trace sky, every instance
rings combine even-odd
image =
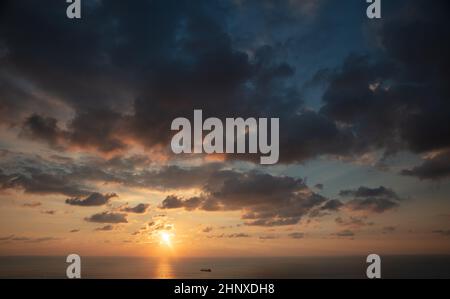
[[[66,1],[13,0],[0,3],[0,255],[65,255],[72,253],[95,256],[329,256],[371,254],[448,254],[450,250],[450,77],[448,1],[399,0],[382,2],[382,19],[367,19],[365,0],[300,0],[156,1],[82,0],[82,19],[66,18]],[[194,109],[201,109],[205,118],[280,118],[280,159],[276,165],[259,165],[259,154],[175,155],[169,146],[174,133],[170,128],[173,120],[181,116],[192,120]]]

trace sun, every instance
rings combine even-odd
[[[160,233],[161,243],[166,245],[170,247],[172,246],[171,237],[172,236],[168,233],[166,232],[162,232]]]

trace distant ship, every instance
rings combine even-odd
[[[212,270],[208,268],[209,269],[200,269],[201,272],[212,272]]]

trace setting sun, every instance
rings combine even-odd
[[[161,243],[166,245],[170,247],[172,246],[171,239],[171,235],[169,233],[165,232],[161,232],[160,236],[161,240]]]

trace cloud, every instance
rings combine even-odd
[[[126,146],[117,134],[121,127],[120,123],[122,117],[119,113],[106,109],[90,109],[85,111],[79,111],[75,118],[71,122],[69,125],[69,131],[67,133],[70,145],[83,148],[95,148],[101,152],[107,152],[120,151],[126,149]]]
[[[281,117],[281,162],[293,164],[326,155],[354,158],[380,149],[386,156],[399,151],[410,151],[421,155],[443,151],[450,146],[448,119],[449,113],[449,57],[447,1],[408,1],[408,9],[395,11],[395,15],[376,26],[371,37],[381,46],[369,53],[349,55],[341,64],[338,60],[344,53],[330,57],[336,67],[320,70],[324,91],[318,100],[323,107],[311,109],[298,81],[312,67],[295,61],[305,53],[297,46],[292,47],[292,38],[308,31],[301,44],[320,44],[322,32],[316,27],[299,26],[292,7],[311,14],[320,1],[284,1],[270,7],[275,13],[263,14],[263,28],[274,28],[264,36],[248,34],[248,30],[260,31],[260,26],[238,26],[236,5],[217,1],[201,1],[195,7],[188,1],[137,1],[125,12],[118,1],[112,0],[86,8],[90,17],[79,26],[73,26],[61,14],[67,4],[44,5],[30,2],[8,1],[2,19],[0,42],[2,69],[0,73],[0,123],[25,138],[46,143],[56,151],[81,151],[72,159],[51,158],[48,162],[33,155],[18,158],[0,159],[0,190],[12,189],[38,195],[63,194],[72,205],[93,206],[106,204],[109,200],[101,194],[92,197],[98,183],[112,183],[131,188],[159,189],[170,194],[161,204],[161,208],[209,211],[239,211],[245,224],[257,226],[293,225],[305,218],[344,210],[380,213],[398,207],[401,198],[386,187],[343,190],[342,198],[331,200],[314,192],[301,179],[231,169],[233,160],[254,161],[250,155],[229,155],[225,164],[211,164],[198,167],[159,166],[142,157],[125,155],[134,146],[148,150],[151,159],[157,159],[153,152],[162,151],[165,159],[174,159],[166,150],[171,137],[170,122],[180,116],[191,117],[193,107],[203,107],[205,117]],[[401,174],[427,179],[448,178],[447,158],[443,154],[424,159],[422,165],[406,170]],[[125,214],[104,212],[87,218],[108,218],[126,222]],[[186,188],[199,190],[198,195],[188,198],[179,197]],[[249,4],[265,10],[267,5],[254,2]],[[83,155],[93,150],[98,159]],[[125,215],[119,220],[112,215]]]
[[[165,198],[160,207],[162,209],[171,209],[184,208],[187,210],[193,210],[199,207],[199,206],[203,201],[203,199],[199,197],[195,197],[187,199],[183,199],[173,195],[170,195]]]
[[[332,235],[334,235],[340,237],[351,237],[355,236],[355,233],[353,231],[347,230],[342,230],[344,231],[340,231]]]
[[[114,230],[114,226],[110,225],[106,225],[106,226],[96,228],[95,231],[110,231]]]
[[[303,217],[320,217],[341,210],[344,206],[354,210],[369,209],[380,212],[396,204],[398,197],[392,190],[382,187],[372,189],[362,187],[357,190],[342,190],[341,195],[354,196],[356,201],[344,203],[336,199],[330,200],[316,193],[307,186],[304,180],[285,176],[276,176],[255,171],[240,171],[224,168],[226,164],[211,163],[193,167],[170,166],[152,170],[147,169],[148,160],[139,156],[119,157],[108,159],[97,158],[84,161],[61,159],[44,160],[40,158],[23,157],[19,154],[9,153],[0,165],[7,169],[22,159],[29,165],[22,176],[29,176],[29,173],[39,173],[39,169],[45,169],[53,177],[65,182],[67,186],[83,186],[87,183],[97,182],[102,183],[112,182],[126,186],[166,191],[170,190],[174,191],[194,188],[200,190],[199,195],[188,198],[183,198],[174,194],[168,196],[160,205],[160,209],[178,209],[212,211],[241,211],[244,224],[252,226],[280,226],[297,224]],[[79,206],[100,206],[108,203],[115,194],[103,194],[85,191],[79,187],[77,188],[85,194],[70,198],[65,202]],[[133,207],[118,208],[124,213],[143,212],[148,207],[144,204]],[[0,171],[0,180],[7,182],[11,176]],[[361,197],[370,195],[388,199],[375,200]]]
[[[100,173],[105,174],[94,167],[87,172],[83,171],[86,168],[80,167],[74,160],[51,160],[45,159],[41,156],[33,154],[26,154],[18,152],[8,151],[2,151],[0,163],[0,190],[15,189],[27,193],[41,195],[56,194],[60,194],[72,197],[82,197],[87,196],[92,193],[85,185],[85,181],[96,176],[100,178]]]
[[[78,198],[72,198],[65,200],[66,204],[77,206],[82,206],[86,207],[95,206],[101,206],[106,204],[109,203],[110,199],[115,197],[119,197],[115,193],[107,194],[104,195],[99,193],[93,193],[88,196],[82,199]]]
[[[76,233],[81,231],[78,229],[74,229],[69,231],[71,233]]]
[[[354,190],[344,190],[340,191],[339,195],[343,197],[351,197],[351,196],[359,198],[370,197],[384,197],[396,200],[400,200],[399,199],[398,195],[392,190],[381,186],[377,188],[359,187],[358,189]]]
[[[447,24],[447,17],[444,12],[448,7],[447,1],[436,1],[431,5],[426,1],[410,1],[400,6],[397,16],[385,21],[374,34],[380,43],[381,55],[350,55],[340,67],[328,74],[328,86],[322,98],[325,104],[320,113],[352,129],[357,142],[353,145],[365,151],[370,148],[385,150],[385,156],[403,150],[419,153],[445,149],[450,146],[450,129],[447,124],[450,111],[449,97],[450,91],[446,86],[450,76],[449,57],[444,54],[450,49],[450,43],[441,41],[450,34]]]
[[[49,5],[45,10],[37,4],[8,2],[3,20],[8,26],[0,34],[4,56],[4,73],[0,91],[2,114],[18,115],[23,124],[22,136],[69,150],[97,151],[103,154],[121,153],[136,145],[163,152],[170,159],[172,154],[165,151],[173,133],[168,129],[173,118],[191,116],[193,107],[203,107],[205,117],[279,117],[283,128],[280,137],[280,163],[301,162],[324,155],[353,158],[381,149],[387,155],[403,150],[419,153],[448,148],[450,143],[447,119],[450,111],[448,83],[450,77],[446,53],[450,51],[450,43],[442,42],[449,33],[445,12],[448,5],[444,0],[436,0],[431,7],[426,1],[416,0],[395,7],[395,15],[370,32],[372,39],[379,42],[380,48],[368,53],[350,55],[336,67],[319,70],[325,89],[320,110],[314,112],[304,102],[303,90],[295,83],[303,72],[292,55],[309,57],[323,47],[323,35],[336,33],[328,25],[319,26],[315,23],[303,26],[307,32],[302,34],[291,28],[299,28],[304,15],[315,15],[323,1],[282,1],[276,6],[250,1],[241,4],[201,0],[195,7],[188,1],[180,0],[176,4],[140,1],[124,13],[115,0],[86,8],[91,18],[82,26],[72,26],[59,17],[63,4]],[[243,13],[242,6],[258,13],[240,22],[246,24],[270,13],[270,18],[261,18],[265,28],[273,28],[265,39],[249,32],[261,30],[259,26],[246,26],[244,32],[226,24],[235,23]],[[73,113],[53,113],[43,104],[38,114],[30,104],[37,98],[46,98],[47,105],[53,99]],[[226,155],[225,159],[255,161],[252,155]],[[24,81],[30,84],[28,88],[16,88]],[[158,20],[158,28],[146,24]],[[148,36],[152,36],[152,42],[146,42]],[[37,97],[43,89],[46,95]],[[23,14],[31,16],[23,21]],[[55,46],[54,39],[61,41]],[[38,49],[35,40],[40,40]],[[52,32],[51,36],[42,32]]]
[[[20,136],[29,138],[33,140],[46,142],[53,148],[62,150],[63,149],[67,150],[71,148],[94,149],[102,153],[119,152],[125,150],[127,146],[122,142],[117,134],[122,118],[120,114],[108,109],[91,109],[84,111],[78,111],[74,119],[68,124],[67,129],[62,129],[59,124],[57,119],[36,114],[33,114],[24,120]]]
[[[14,236],[15,235],[11,235],[7,236],[4,236],[0,237],[0,241],[7,241],[11,240]]]
[[[334,211],[336,211],[340,209],[343,205],[343,203],[341,201],[334,199],[326,202],[321,208],[321,210]]]
[[[316,208],[320,207],[328,201],[326,198],[314,193],[308,188],[303,180],[289,177],[281,177],[255,172],[241,173],[233,171],[216,172],[215,178],[203,186],[203,195],[184,199],[174,195],[168,196],[160,205],[160,209],[174,209],[183,208],[187,210],[222,211],[242,211],[242,217],[246,225],[257,226],[277,226],[297,224],[301,218]]]
[[[450,151],[444,151],[425,160],[422,165],[413,168],[408,170],[404,170],[400,173],[403,175],[417,177],[422,180],[439,180],[444,179],[450,177]]]
[[[342,226],[357,229],[366,226],[371,226],[375,224],[373,222],[369,222],[367,221],[367,217],[358,217],[350,216],[350,217],[346,219],[341,217],[337,217],[334,222],[340,226]]]
[[[7,189],[18,189],[28,193],[44,195],[51,194],[61,194],[69,196],[84,196],[89,192],[80,185],[71,182],[67,176],[59,176],[56,174],[49,173],[31,166],[27,168],[26,173],[13,173],[6,176],[0,168],[0,189],[6,190]]]
[[[41,211],[41,214],[52,215],[54,215],[58,212],[54,210],[44,210],[46,211]]]
[[[294,232],[295,233],[290,233],[289,236],[290,238],[297,239],[303,239],[304,237],[304,233]]]
[[[43,117],[37,114],[33,114],[27,118],[24,122],[21,134],[23,137],[27,137],[33,140],[45,141],[49,143],[50,145],[55,146],[57,145],[62,134],[59,129],[57,125],[57,120],[53,118],[49,117]]]
[[[173,229],[173,224],[159,223],[155,225],[151,228],[156,231],[162,230],[164,230],[168,231]]]
[[[63,6],[53,5],[46,10],[34,4],[9,3],[5,22],[11,25],[0,34],[9,51],[5,72],[15,74],[18,78],[7,84],[3,95],[11,94],[15,82],[25,78],[33,83],[34,89],[44,90],[74,111],[73,118],[45,115],[43,110],[36,113],[26,105],[14,106],[8,101],[6,107],[29,114],[23,121],[21,135],[57,148],[91,151],[110,154],[125,151],[131,146],[138,144],[153,150],[165,149],[173,133],[169,130],[171,121],[179,116],[189,117],[194,107],[202,107],[205,115],[224,118],[233,115],[243,117],[279,117],[288,131],[281,135],[281,162],[303,161],[324,154],[338,154],[346,152],[346,145],[352,143],[352,133],[339,127],[333,121],[305,108],[299,88],[289,82],[295,79],[296,69],[285,59],[281,59],[275,47],[264,43],[251,49],[252,55],[236,44],[232,34],[223,21],[236,7],[231,3],[202,1],[193,7],[189,1],[177,1],[176,6],[148,1],[141,1],[124,13],[114,1],[89,8],[89,26],[74,27],[57,17]],[[294,5],[292,1],[284,1],[276,11],[292,20],[302,20],[292,11],[300,11],[309,15],[317,8],[320,1],[309,0]],[[37,28],[50,19],[45,28],[53,33],[53,37],[61,41],[57,48],[49,37],[34,30],[23,30],[24,22],[17,19],[28,12],[32,17],[26,19],[26,28]],[[229,155],[226,159],[255,161],[252,155]],[[152,26],[136,26],[136,21],[147,25],[150,20],[159,20],[158,31]],[[40,40],[39,52],[33,42],[36,38]],[[147,36],[152,36],[152,43],[143,42]],[[131,58],[127,54],[132,50],[136,54]],[[83,48],[72,46],[79,41]],[[141,11],[147,11],[150,15],[142,16]],[[283,23],[286,18],[278,18]]]
[[[152,221],[147,224],[150,229],[154,231],[159,231],[164,230],[168,231],[173,229],[174,227],[174,225],[166,222],[166,220],[162,219],[159,219]]]
[[[85,221],[96,223],[109,223],[113,224],[122,223],[128,223],[127,218],[127,214],[122,213],[106,212],[101,212],[103,213],[98,213],[84,219],[87,220]]]
[[[150,163],[148,157],[140,155],[115,156],[111,158],[84,156],[80,158],[70,158],[53,155],[45,158],[37,155],[8,151],[2,151],[0,165],[0,190],[12,189],[23,190],[28,193],[41,195],[58,194],[69,196],[68,204],[85,205],[104,202],[111,194],[102,195],[92,191],[92,184],[97,182],[102,183],[115,183],[124,185],[128,187],[134,187],[156,189],[192,187],[205,181],[205,177],[201,176],[201,171],[205,171],[205,175],[210,172],[207,167],[191,169],[183,169],[178,167],[170,168],[161,167],[161,169],[150,171],[146,167]],[[182,179],[190,174],[192,179],[179,183],[174,180]]]
[[[399,203],[386,198],[367,198],[365,199],[355,199],[347,203],[346,206],[348,208],[355,211],[364,211],[378,213],[382,213],[392,209],[398,207]]]
[[[16,242],[35,243],[41,243],[55,241],[61,240],[60,238],[50,237],[34,237],[36,238],[28,237],[24,237],[20,236],[10,235],[11,236],[1,237],[0,236],[0,241],[11,241]]]
[[[43,237],[39,238],[31,238],[25,242],[32,243],[41,243],[55,241],[61,240],[60,238],[50,237]]]
[[[36,208],[42,206],[42,203],[38,202],[31,202],[29,203],[25,203],[22,205],[23,207],[32,208]]]
[[[264,236],[260,236],[259,239],[262,240],[272,240],[277,239],[280,237],[276,235],[262,235]]]
[[[248,234],[244,233],[237,233],[233,234],[230,234],[225,237],[229,238],[248,238],[252,237]]]
[[[383,226],[382,232],[383,234],[387,234],[392,233],[396,231],[396,227],[392,226],[385,226],[384,228]]]
[[[248,234],[244,233],[235,233],[231,234],[223,234],[212,236],[208,236],[208,238],[228,238],[232,239],[239,238],[248,238],[252,237]]]
[[[68,125],[68,129],[64,130],[60,128],[57,119],[34,114],[27,118],[23,124],[21,134],[22,137],[27,137],[33,140],[42,141],[57,149],[81,148],[88,149],[95,149],[102,153],[119,152],[126,149],[126,145],[116,135],[122,116],[117,113],[107,109],[90,109],[86,111],[79,111],[75,117]]]
[[[139,204],[134,207],[125,207],[121,208],[121,211],[129,213],[143,214],[147,212],[147,211],[150,206],[149,204],[145,204],[141,203],[142,204]]]
[[[211,184],[215,181],[221,181],[227,175],[227,171],[221,171],[222,165],[214,163],[196,167],[164,166],[155,170],[147,170],[145,169],[139,172],[135,172],[133,176],[121,175],[122,181],[125,185],[134,187],[151,188],[164,190],[171,189],[185,189],[197,187],[200,187],[206,184]]]
[[[402,199],[392,190],[381,186],[377,188],[360,187],[355,190],[344,190],[340,191],[340,196],[345,197],[353,197],[355,198],[345,203],[345,207],[351,210],[356,211],[362,211],[374,213],[382,213],[386,211],[390,210],[399,206],[399,201]]]
[[[211,232],[213,229],[212,227],[206,227],[202,229],[202,232],[207,233]]]

